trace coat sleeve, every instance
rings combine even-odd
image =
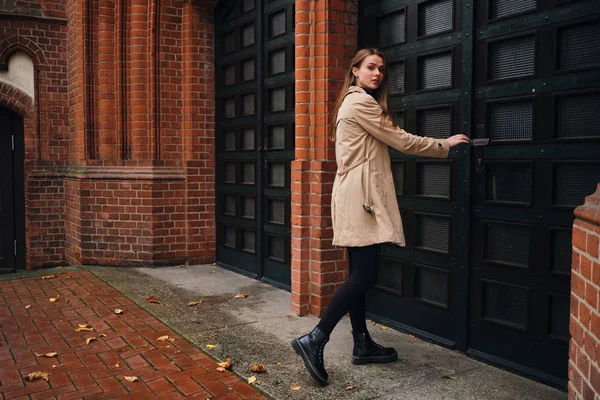
[[[389,146],[405,154],[438,158],[444,158],[448,157],[449,147],[447,140],[443,139],[440,140],[427,137],[422,137],[411,134],[396,126],[393,126],[390,121],[385,121],[382,128],[381,121],[382,108],[371,95],[364,95],[356,96],[356,100],[352,104],[354,111],[354,118],[366,131],[379,140],[385,143]]]

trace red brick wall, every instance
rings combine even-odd
[[[51,0],[23,1],[0,0],[0,64],[6,64],[11,55],[18,51],[27,53],[34,63],[35,99],[22,92],[15,96],[19,91],[6,84],[0,85],[0,106],[7,107],[23,116],[25,128],[25,186],[27,266],[33,269],[43,265],[59,265],[65,260],[64,200],[63,177],[68,151],[68,121],[67,70],[66,11],[64,1]],[[29,103],[24,108],[16,103]]]
[[[30,1],[0,0],[0,64],[5,64],[12,53],[22,51],[28,53],[34,62],[36,83],[35,100],[8,85],[0,84],[0,103],[25,117],[25,162],[27,269],[63,264],[146,265],[215,262],[214,115],[214,83],[213,56],[214,40],[214,1],[163,0],[159,2],[104,0],[90,2],[77,0],[42,0]]]
[[[296,0],[296,7],[296,159],[292,164],[292,310],[299,315],[311,314],[320,316],[336,290],[346,278],[347,272],[344,250],[330,245],[333,236],[330,214],[331,191],[336,167],[333,143],[328,140],[329,118],[350,61],[357,49],[357,0],[346,1],[338,0]]]
[[[600,279],[600,184],[596,193],[586,198],[586,203],[575,210],[576,219],[573,226],[573,259],[571,283],[572,288],[570,310],[570,330],[571,336],[569,352],[569,399],[594,399],[600,396],[600,307],[599,299]]]

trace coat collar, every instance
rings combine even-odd
[[[363,88],[359,86],[350,86],[347,91],[346,94],[347,95],[351,93],[367,93],[364,88]]]

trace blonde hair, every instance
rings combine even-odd
[[[358,51],[352,60],[350,66],[345,75],[344,81],[335,105],[332,116],[332,124],[330,132],[330,140],[335,141],[336,137],[336,129],[337,115],[350,86],[356,85],[356,78],[353,73],[352,68],[359,68],[367,56],[374,55],[381,57],[385,67],[386,63],[384,54],[379,49],[373,48],[366,48]],[[382,108],[381,123],[381,127],[387,119],[394,125],[397,125],[388,108],[388,98],[389,86],[386,69],[384,70],[382,82],[378,88],[370,93],[372,96]]]

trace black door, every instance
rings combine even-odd
[[[232,0],[221,2],[216,13],[216,146],[217,174],[216,178],[217,198],[217,259],[224,266],[287,289],[290,287],[290,196],[291,162],[294,156],[294,0]]]
[[[482,145],[452,150],[448,160],[438,161],[408,157],[392,151],[396,187],[407,238],[407,248],[384,247],[379,284],[371,293],[370,312],[390,324],[470,354],[566,388],[567,377],[571,248],[571,231],[574,207],[583,203],[600,179],[600,3],[591,1],[527,0],[521,1],[401,0],[372,2],[361,2],[361,44],[383,48],[388,60],[392,108],[407,131],[426,136],[445,137],[460,131],[483,141]]]
[[[24,267],[24,250],[23,189],[23,121],[20,116],[5,109],[0,109],[0,273],[11,273]]]

